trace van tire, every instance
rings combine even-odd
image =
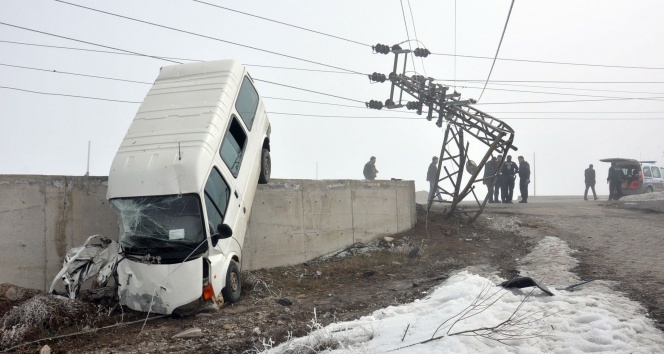
[[[653,190],[652,186],[648,186],[645,191],[645,193],[652,193],[653,191]]]
[[[226,286],[222,290],[222,294],[225,302],[229,303],[233,303],[237,302],[240,298],[241,292],[241,281],[239,269],[237,263],[233,260],[231,260],[228,269],[226,277]]]
[[[271,171],[271,162],[270,153],[268,149],[262,149],[261,160],[261,167],[258,184],[265,184],[269,183]]]

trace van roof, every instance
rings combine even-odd
[[[162,68],[153,86],[147,94],[128,130],[113,161],[109,175],[108,198],[157,195],[196,193],[201,190],[226,128],[235,98],[242,82],[245,70],[239,62],[232,60],[221,60],[166,66]]]
[[[633,163],[637,164],[639,163],[638,161],[634,159],[620,158],[607,158],[599,160],[602,162],[606,162],[613,163],[611,162],[622,163]]]

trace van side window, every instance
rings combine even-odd
[[[206,183],[204,191],[206,209],[208,217],[208,222],[211,233],[215,233],[217,226],[223,222],[230,196],[231,192],[229,187],[217,169],[213,168]]]
[[[645,166],[644,165],[643,170],[644,177],[652,177],[651,171],[650,168],[651,167]]]
[[[659,168],[655,167],[652,167],[651,172],[652,170],[652,174],[654,178],[661,178],[661,174],[660,173]]]
[[[259,98],[258,94],[250,80],[247,76],[245,76],[235,105],[236,110],[244,122],[247,128],[251,131],[252,126],[258,104]]]
[[[230,125],[227,133],[226,133],[220,149],[220,155],[234,177],[237,177],[240,167],[246,146],[247,136],[238,120],[235,116],[232,116]]]

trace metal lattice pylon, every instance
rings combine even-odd
[[[415,110],[420,114],[427,108],[427,119],[432,120],[437,115],[436,125],[441,128],[445,123],[445,131],[439,159],[436,179],[438,188],[448,199],[439,203],[449,204],[444,211],[449,215],[461,213],[469,217],[471,222],[481,214],[489,198],[488,194],[483,198],[478,197],[475,188],[477,183],[483,183],[485,178],[477,178],[494,153],[500,154],[503,162],[510,149],[517,150],[512,144],[514,137],[514,130],[504,122],[471,106],[475,100],[459,100],[460,94],[456,92],[448,94],[449,87],[434,83],[435,79],[416,75],[409,77],[405,75],[407,56],[412,51],[402,49],[397,45],[390,48],[379,44],[373,48],[380,53],[393,52],[395,56],[393,72],[387,76],[376,73],[369,75],[370,80],[382,82],[389,79],[391,86],[390,98],[384,102],[371,100],[366,107],[377,109],[385,107],[389,109],[404,107]],[[482,143],[487,148],[479,164],[469,159],[470,142],[467,138],[472,138]],[[458,204],[471,194],[477,207],[462,207]],[[438,189],[428,197],[427,210],[431,209],[432,204],[437,202]],[[402,74],[396,74],[400,53],[405,55]],[[402,98],[404,92],[417,100],[402,104]],[[496,175],[486,177],[486,179],[494,188],[497,180]],[[395,102],[395,89],[400,89],[398,102]],[[422,49],[418,48],[414,51],[416,56],[419,50],[422,54]],[[495,170],[500,171],[502,164]],[[466,173],[469,177],[464,179]]]

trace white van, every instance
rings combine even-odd
[[[270,175],[270,126],[263,102],[245,68],[234,60],[221,60],[163,67],[153,86],[142,103],[113,161],[109,176],[107,198],[119,215],[120,233],[119,241],[125,257],[117,266],[119,296],[121,304],[135,310],[162,314],[187,313],[209,300],[234,302],[239,299],[241,290],[240,269],[243,243],[257,183],[268,183]]]

